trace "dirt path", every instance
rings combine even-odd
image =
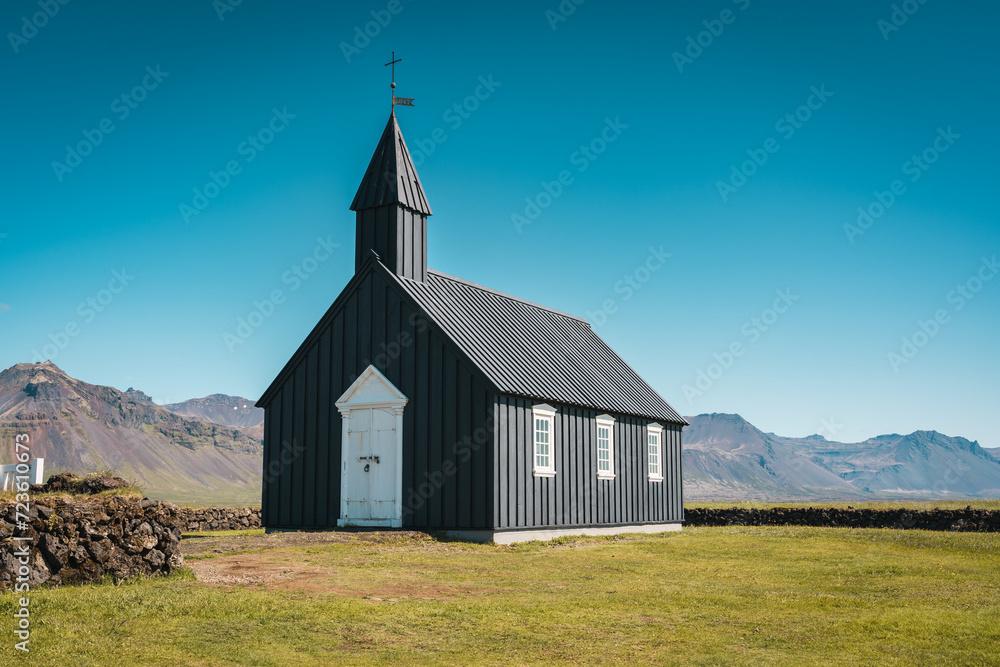
[[[199,536],[183,538],[181,547],[186,559],[186,565],[192,569],[200,582],[209,585],[235,586],[242,585],[261,585],[273,588],[313,592],[320,591],[347,596],[372,597],[373,589],[369,586],[356,587],[343,584],[345,578],[337,566],[323,566],[301,561],[301,552],[292,551],[293,547],[348,543],[363,544],[397,545],[414,548],[449,549],[448,543],[438,543],[427,534],[413,531],[387,531],[383,532],[327,532],[275,533],[268,535],[238,536]],[[374,599],[427,598],[439,599],[461,594],[461,590],[445,590],[404,576],[404,580],[380,585]]]
[[[414,540],[433,541],[428,534],[415,531],[388,531],[366,532],[336,531],[332,532],[276,532],[264,535],[233,535],[217,536],[206,534],[182,537],[181,550],[184,556],[197,558],[209,555],[218,555],[237,552],[273,550],[291,546],[318,545],[354,542],[359,543],[367,542],[381,544]]]

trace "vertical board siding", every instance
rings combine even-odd
[[[532,405],[543,402],[499,394],[493,400],[495,413],[494,434],[497,508],[494,527],[499,529],[571,526],[587,526],[680,521],[683,516],[680,461],[681,426],[672,424],[664,425],[662,446],[663,452],[664,482],[653,482],[648,479],[647,426],[652,420],[615,414],[613,455],[616,475],[613,480],[597,480],[596,417],[604,412],[547,402],[558,410],[553,426],[553,442],[556,471],[554,479],[533,476],[533,440]]]
[[[356,224],[356,272],[360,270],[372,249],[388,269],[400,276],[422,281],[426,279],[427,272],[426,259],[426,217],[396,203],[357,211]]]
[[[280,472],[279,486],[280,490],[279,513],[279,520],[281,525],[291,525],[291,489],[293,482],[292,477],[291,464],[283,454],[292,444],[294,439],[293,428],[294,416],[293,412],[294,402],[294,373],[281,391],[280,398],[276,403],[280,406],[281,424],[280,438],[276,444],[279,450]]]
[[[342,419],[333,404],[370,363],[377,368],[410,399],[404,412],[403,504],[404,526],[416,528],[487,529],[606,525],[683,520],[680,425],[664,424],[662,439],[663,482],[649,482],[646,443],[648,419],[615,414],[613,455],[616,477],[612,480],[597,480],[596,417],[604,412],[547,402],[557,408],[552,435],[555,478],[534,478],[532,405],[540,401],[494,393],[487,382],[439,330],[425,321],[396,283],[374,269],[353,283],[338,310],[329,317],[265,409],[264,474],[262,496],[264,524],[269,527],[333,527],[340,515]],[[427,232],[416,227],[421,216],[413,216],[413,241]]]
[[[304,442],[314,442],[317,446],[309,447],[302,454],[302,465],[304,481],[303,486],[303,508],[302,525],[316,525],[315,507],[316,503],[316,465],[319,455],[320,444],[317,438],[319,417],[318,408],[318,384],[319,350],[318,346],[312,348],[307,358],[307,363],[305,375],[305,390],[303,395],[305,431],[304,436]]]
[[[331,335],[330,327],[326,327],[320,339],[318,358],[318,389],[316,399],[316,415],[318,422],[316,437],[317,458],[315,467],[316,485],[315,496],[313,500],[315,515],[315,525],[325,526],[330,524],[328,508],[328,500],[331,480],[329,476],[331,411],[328,406],[332,405],[332,400],[330,395],[331,355],[330,343]]]
[[[295,373],[292,446],[306,443],[306,406],[308,399],[306,392],[306,382],[307,367],[300,367]],[[305,456],[311,448],[307,447],[304,453],[291,456],[292,479],[291,500],[291,512],[290,521],[295,525],[304,525],[303,520],[304,499],[303,490],[305,471]]]
[[[370,363],[377,368],[410,399],[403,414],[403,494],[404,526],[428,528],[490,528],[494,525],[492,495],[483,495],[493,483],[492,395],[486,383],[451,344],[416,312],[408,300],[383,276],[372,273],[357,283],[339,311],[335,313],[265,410],[265,470],[277,470],[273,478],[265,476],[261,497],[267,527],[334,527],[340,515],[341,452],[342,421],[334,403]],[[473,438],[480,429],[479,443]]]
[[[427,405],[433,395],[429,369],[429,357],[430,333],[422,327],[418,326],[415,333],[416,341],[415,390],[413,400],[422,405]],[[429,410],[415,410],[416,417],[413,444],[414,449],[413,456],[414,466],[409,477],[409,487],[414,490],[418,484],[416,477],[429,468],[430,419]],[[414,526],[428,525],[428,504],[417,496],[407,492],[407,506],[413,514],[412,520]],[[408,319],[416,314],[407,307],[402,311],[406,316],[405,322],[415,321]]]
[[[340,515],[341,453],[342,421],[334,403],[369,364],[374,365],[410,399],[404,411],[403,505],[405,526],[425,528],[490,528],[494,523],[493,495],[484,496],[493,481],[492,395],[484,378],[462,358],[454,345],[424,320],[394,284],[374,271],[356,283],[339,310],[331,316],[269,404],[265,406],[264,480],[261,497],[266,527],[333,527]],[[481,443],[472,439],[479,428]]]

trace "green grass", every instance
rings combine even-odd
[[[259,508],[261,504],[261,492],[259,488],[226,487],[216,490],[185,490],[181,492],[165,491],[154,489],[147,490],[147,496],[154,500],[161,500],[173,503],[181,507],[197,508],[224,507],[254,507]]]
[[[42,499],[62,498],[68,502],[84,501],[91,498],[103,498],[115,496],[123,496],[135,499],[140,499],[144,497],[142,490],[134,486],[130,486],[103,491],[97,494],[73,494],[65,492],[31,493],[29,497],[32,501]],[[0,491],[0,504],[11,504],[15,502],[16,491]]]
[[[735,507],[745,509],[766,509],[779,507],[788,508],[815,507],[844,509],[851,507],[858,509],[901,509],[920,510],[947,509],[951,510],[964,509],[970,506],[974,509],[1000,510],[1000,500],[952,500],[946,501],[937,500],[933,501],[892,501],[854,502],[790,502],[784,503],[744,501],[693,501],[684,503],[686,508],[726,509]]]
[[[540,663],[747,665],[937,664],[996,665],[1000,634],[1000,534],[786,527],[685,528],[682,533],[617,539],[585,538],[509,546],[476,545],[412,538],[283,548],[192,563],[195,568],[224,563],[307,573],[286,591],[270,585],[217,586],[194,581],[189,573],[113,586],[83,586],[31,591],[32,664],[57,665],[128,664],[161,665],[496,664]],[[0,664],[12,656],[10,626],[15,594],[0,596],[4,640],[0,646]]]

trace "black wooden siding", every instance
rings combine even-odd
[[[614,436],[615,480],[599,480],[597,476],[596,417],[604,413],[588,409],[546,402],[559,411],[553,421],[553,452],[556,474],[553,478],[533,477],[533,457],[532,406],[542,402],[498,394],[494,405],[496,454],[494,460],[497,483],[493,494],[495,527],[499,529],[586,526],[669,522],[683,521],[683,505],[681,471],[681,424],[663,423],[662,448],[664,480],[656,483],[648,480],[647,427],[651,420],[615,414]]]
[[[427,275],[426,241],[427,227],[427,217],[399,205],[393,204],[359,211],[356,217],[356,233],[358,241],[356,245],[356,270],[360,269],[369,256],[372,249],[376,252],[385,266],[391,271],[402,277],[420,281],[425,280]]]
[[[318,528],[335,526],[340,513],[341,446],[342,422],[334,403],[369,364],[373,364],[410,399],[404,412],[403,502],[405,527],[487,529],[494,524],[490,490],[494,485],[492,429],[488,419],[493,400],[492,388],[445,336],[419,314],[413,302],[380,267],[371,265],[353,279],[280,376],[280,384],[265,397],[264,479],[262,504],[264,526],[275,528]]]

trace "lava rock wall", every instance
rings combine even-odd
[[[1000,511],[965,509],[959,510],[855,509],[825,508],[821,507],[752,509],[734,508],[724,509],[686,508],[685,513],[685,523],[689,526],[770,526],[785,525],[831,527],[915,529],[949,531],[1000,532]]]
[[[17,525],[15,504],[0,505],[0,590],[8,590],[25,581],[32,587],[42,584],[54,585],[69,582],[100,582],[108,575],[115,580],[169,573],[184,563],[179,547],[181,532],[177,507],[170,503],[116,496],[73,501],[57,497],[32,500],[25,525]],[[29,539],[16,541],[15,536]]]

